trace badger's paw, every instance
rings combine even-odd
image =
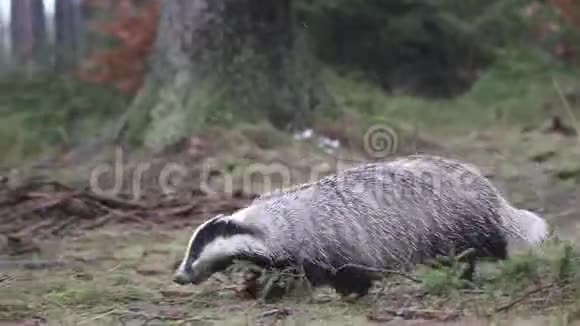
[[[368,271],[353,267],[349,267],[347,268],[342,268],[334,274],[332,281],[333,288],[344,298],[354,297],[356,299],[366,296],[373,284],[373,277]]]

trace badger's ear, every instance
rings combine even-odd
[[[207,219],[201,226],[204,226],[217,223],[223,221],[226,216],[225,214],[217,214]]]
[[[223,214],[218,214],[216,215],[215,215],[209,219],[207,220],[210,221],[217,221],[222,219],[227,215]]]
[[[230,219],[216,219],[214,225],[216,233],[226,237],[238,235],[249,235],[257,237],[263,234],[257,227],[243,222]]]

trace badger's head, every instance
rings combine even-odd
[[[232,264],[237,259],[255,261],[261,261],[268,260],[269,255],[263,240],[263,235],[260,230],[232,216],[217,215],[201,225],[193,232],[183,259],[174,276],[174,282],[181,285],[202,283],[215,273],[222,271]]]

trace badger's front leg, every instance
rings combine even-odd
[[[432,260],[428,261],[426,265],[432,268],[437,269],[443,267],[452,267],[456,262],[462,263],[467,265],[461,270],[459,277],[463,281],[473,282],[475,271],[477,257],[473,253],[469,253],[457,259],[453,257],[439,256]]]
[[[366,296],[373,284],[373,276],[369,271],[355,267],[345,267],[335,272],[332,281],[332,285],[341,296],[346,297],[355,294],[356,298],[360,298]]]
[[[460,278],[464,280],[469,282],[473,282],[474,278],[476,261],[475,257],[469,257],[465,259],[465,261],[467,265],[460,276]]]

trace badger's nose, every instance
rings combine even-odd
[[[187,274],[178,272],[178,273],[175,274],[173,280],[176,284],[183,285],[187,285],[185,284],[191,283],[190,277]]]

